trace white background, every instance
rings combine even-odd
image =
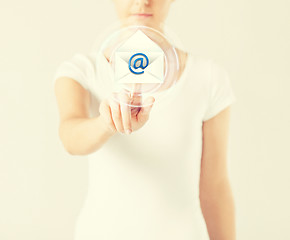
[[[0,17],[0,105],[0,240],[71,240],[76,217],[83,202],[87,187],[87,157],[72,156],[65,152],[58,137],[58,111],[52,85],[52,77],[61,62],[73,56],[76,52],[85,53],[90,50],[98,34],[104,30],[106,25],[115,21],[116,17],[112,2],[108,0],[74,0],[50,1],[22,0],[7,1],[1,0]],[[290,176],[289,172],[290,162],[289,142],[290,130],[290,93],[290,2],[286,0],[270,1],[230,1],[224,0],[218,1],[202,0],[204,1],[176,0],[172,6],[167,23],[182,40],[186,48],[196,54],[215,59],[228,70],[238,100],[232,107],[230,142],[229,148],[230,174],[236,207],[238,239],[257,240],[290,239],[289,225],[290,219]]]

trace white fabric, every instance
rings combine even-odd
[[[227,71],[215,61],[190,54],[185,70],[171,95],[163,101],[155,102],[150,114],[149,121],[140,129],[130,135],[115,134],[97,151],[88,155],[89,167],[89,183],[87,196],[76,223],[74,240],[155,240],[159,239],[204,240],[209,240],[199,201],[199,184],[200,164],[202,145],[202,127],[203,121],[210,119],[236,100]],[[97,68],[95,54],[76,54],[70,59],[60,65],[54,77],[54,81],[61,76],[67,76],[73,78],[89,91],[92,99],[91,116],[99,116],[98,110],[99,104],[102,99],[101,86],[97,87],[98,80],[96,76]]]

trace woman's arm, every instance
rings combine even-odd
[[[200,178],[200,200],[202,212],[206,223],[210,239],[219,240],[236,240],[235,223],[235,210],[234,201],[228,176],[227,167],[227,151],[230,116],[230,107],[227,107],[216,116],[204,122],[203,127],[203,143]]]
[[[55,81],[55,93],[57,100],[60,117],[59,135],[65,149],[72,155],[86,155],[95,151],[101,147],[115,132],[111,130],[100,115],[94,118],[89,118],[89,107],[90,101],[89,92],[82,87],[79,83],[72,79],[67,77],[61,77]]]

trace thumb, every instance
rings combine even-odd
[[[155,98],[151,96],[151,97],[146,98],[145,102],[144,100],[144,105],[146,105],[146,107],[142,107],[141,112],[142,115],[148,115],[152,107],[154,102],[155,102]]]

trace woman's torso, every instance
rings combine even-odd
[[[75,240],[88,240],[95,239],[99,240],[136,239],[180,239],[184,240],[195,239],[208,239],[204,222],[199,205],[198,189],[202,143],[202,120],[206,107],[206,102],[208,87],[210,60],[197,57],[190,54],[185,71],[172,93],[160,101],[155,102],[148,121],[142,128],[130,135],[124,135],[117,133],[104,144],[101,149],[89,155],[89,173],[88,192],[83,207],[77,220]],[[96,91],[92,91],[91,116],[97,116],[99,104],[103,96]]]

